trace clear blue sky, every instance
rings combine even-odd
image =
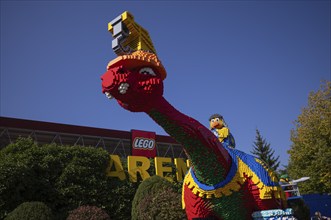
[[[126,10],[130,11],[138,22],[149,31],[159,56],[167,70],[168,75],[165,81],[165,98],[179,110],[208,126],[208,119],[211,114],[218,113],[223,115],[236,139],[238,149],[250,152],[255,138],[255,129],[259,129],[262,135],[281,158],[281,164],[287,164],[288,160],[287,150],[291,147],[290,130],[294,127],[293,122],[307,104],[309,92],[318,90],[322,79],[330,80],[330,1],[125,1],[1,1],[1,116],[87,126],[129,131],[133,129],[152,131],[163,135],[167,134],[144,113],[132,113],[123,109],[114,101],[109,101],[101,92],[101,83],[100,76],[104,73],[108,61],[116,57],[111,47],[112,36],[107,30],[107,23]]]

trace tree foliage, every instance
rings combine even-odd
[[[256,135],[253,147],[253,150],[250,152],[253,154],[264,162],[268,167],[274,171],[277,171],[278,168],[280,163],[279,158],[279,156],[275,157],[274,155],[275,151],[270,147],[270,143],[267,142],[265,138],[262,137],[259,130],[257,128],[256,130]]]
[[[308,176],[310,180],[300,183],[300,192],[305,193],[331,193],[331,187],[331,139],[331,81],[324,81],[318,91],[310,93],[308,99],[308,105],[302,109],[302,111],[295,122],[295,127],[291,132],[291,138],[292,144],[290,149],[288,152],[290,155],[288,169],[289,174],[292,179]]]

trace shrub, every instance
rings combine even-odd
[[[52,144],[41,146],[37,146],[31,138],[20,138],[17,142],[9,145],[0,151],[0,219],[4,218],[7,213],[12,211],[15,207],[24,202],[31,201],[39,201],[43,202],[51,208],[58,218],[66,218],[68,210],[72,210],[80,205],[89,204],[101,207],[110,207],[112,202],[110,192],[112,189],[111,179],[104,174],[109,163],[109,154],[105,150],[98,148],[74,146],[60,146]]]
[[[163,190],[149,195],[139,203],[138,207],[139,211],[139,219],[164,220],[162,219],[173,220],[186,219],[186,215],[184,211],[181,206],[181,195],[170,188],[166,188]]]
[[[67,216],[67,220],[110,220],[110,218],[108,214],[103,210],[102,209],[95,206],[81,206],[76,209],[70,212],[68,218]]]
[[[173,184],[164,178],[157,176],[152,176],[141,183],[138,188],[135,195],[134,199],[132,203],[132,210],[131,214],[133,220],[144,219],[185,219],[185,212],[181,208],[181,194],[177,192]]]
[[[52,212],[51,209],[41,202],[25,202],[20,205],[10,213],[8,215],[5,219],[6,220],[52,220],[53,218]]]

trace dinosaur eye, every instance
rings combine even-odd
[[[214,122],[214,119],[211,119],[211,122]]]
[[[149,75],[156,76],[156,75],[153,70],[153,69],[149,67],[145,67],[141,69],[140,68],[139,73],[146,75]]]
[[[218,122],[219,122],[219,118],[216,118],[215,121]]]

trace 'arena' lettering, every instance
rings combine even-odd
[[[134,182],[138,182],[137,174],[139,173],[143,180],[144,180],[150,177],[150,173],[148,171],[151,166],[151,162],[154,162],[147,157],[139,156],[127,156],[127,176],[124,169],[119,155],[110,155],[110,160],[109,165],[107,169],[107,175],[111,177],[115,177],[121,180],[126,180],[129,176],[129,181]],[[188,171],[190,165],[188,160],[181,158],[175,158],[155,157],[154,160],[155,174],[168,179],[172,181],[176,181],[181,182]],[[176,177],[172,178],[167,175],[172,172],[176,172]]]

